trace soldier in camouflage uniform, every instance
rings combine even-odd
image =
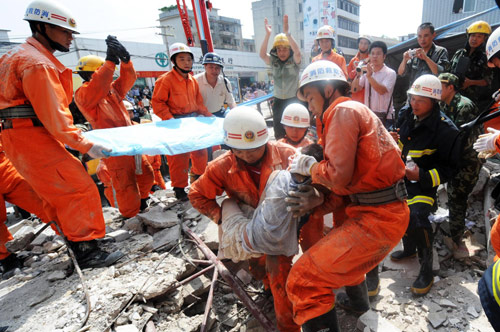
[[[460,155],[459,162],[456,174],[452,177],[447,186],[449,213],[450,234],[457,245],[459,245],[464,231],[468,197],[477,181],[482,164],[478,158],[476,153],[473,149],[473,144],[481,132],[481,126],[476,126],[472,131],[468,137],[464,140]],[[458,92],[459,79],[456,75],[449,73],[443,73],[438,76],[442,84],[442,93],[440,105],[442,111],[459,127],[463,124],[471,121],[479,115],[479,111],[475,104],[468,98],[463,96]]]
[[[483,21],[478,21],[471,24],[467,29],[467,42],[465,47],[456,51],[450,62],[450,72],[455,74],[460,79],[459,88],[460,93],[473,101],[481,111],[489,103],[491,94],[490,86],[493,79],[494,72],[487,66],[487,61],[485,47],[486,40],[491,32],[491,28],[487,22]]]

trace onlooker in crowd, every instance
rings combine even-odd
[[[162,75],[156,82],[155,89],[153,93],[152,104],[155,114],[163,120],[167,120],[175,118],[205,116],[210,117],[213,115],[207,109],[203,102],[203,98],[200,93],[198,84],[191,74],[194,56],[189,47],[181,43],[175,43],[170,46],[171,61],[174,66],[174,69]],[[167,154],[167,160],[169,167],[171,183],[178,200],[187,200],[187,195],[184,188],[188,185],[189,160],[191,159],[192,165],[192,173],[197,177],[204,173],[208,158],[207,150],[203,149],[187,153],[171,156]]]
[[[230,109],[237,107],[232,94],[232,87],[229,81],[221,72],[223,69],[223,65],[221,57],[218,54],[211,52],[205,54],[202,61],[205,71],[194,76],[198,83],[201,95],[202,95],[204,103],[210,113],[218,117],[224,117],[226,112],[224,105],[227,104]]]
[[[385,65],[385,61],[387,52],[387,47],[385,43],[381,41],[374,41],[369,48],[369,60],[366,66],[366,72],[358,71],[356,76],[352,84],[352,91],[358,91],[364,88],[364,104],[378,116],[388,129],[394,122],[394,109],[392,103],[392,95],[397,76],[394,70]]]
[[[473,148],[473,144],[481,132],[480,126],[475,126],[469,134],[467,138],[462,144],[462,148],[457,151],[460,157],[458,162],[457,171],[449,181],[447,186],[450,233],[454,243],[452,243],[455,258],[464,258],[469,256],[462,239],[465,227],[465,221],[468,197],[475,185],[478,179],[482,164]],[[479,114],[477,107],[471,100],[463,96],[457,91],[460,84],[459,78],[455,75],[450,73],[443,73],[438,76],[442,86],[442,90],[440,106],[442,110],[454,123],[458,127],[475,119]]]
[[[143,98],[144,97],[145,97],[149,99],[151,98],[151,92],[148,86],[145,86],[142,91]]]
[[[145,112],[149,112],[150,108],[150,101],[146,95],[144,95],[141,101],[142,105],[143,109],[144,107]]]
[[[460,94],[472,100],[478,107],[481,110],[489,103],[491,94],[490,86],[493,79],[493,71],[487,65],[485,45],[488,37],[491,33],[491,27],[486,21],[476,21],[467,28],[467,42],[464,48],[457,50],[450,61],[450,72],[456,74],[460,80],[459,87]]]
[[[417,78],[424,74],[431,74],[436,75],[448,70],[449,63],[447,50],[443,47],[435,45],[433,41],[436,35],[432,23],[427,22],[420,25],[417,30],[417,40],[420,48],[409,50],[404,52],[402,61],[398,69],[398,75],[407,76],[409,80],[409,84],[412,85]]]
[[[78,159],[74,158],[63,146],[67,145],[94,158],[104,157],[110,150],[98,144],[94,144],[85,138],[80,130],[74,126],[68,106],[72,99],[73,92],[71,70],[64,67],[53,54],[57,50],[68,53],[74,33],[78,33],[74,17],[68,9],[56,2],[33,1],[26,9],[24,19],[29,22],[32,35],[27,41],[1,57],[2,79],[0,83],[0,116],[3,121],[2,128],[2,143],[7,156],[13,165],[45,203],[44,210],[49,220],[56,220],[67,238],[81,268],[97,267],[111,265],[123,256],[120,252],[110,253],[103,251],[95,239],[105,237],[105,226],[98,189]],[[66,21],[50,20],[51,15],[68,18]],[[40,12],[48,15],[34,14]]]
[[[136,73],[127,50],[115,37],[110,36],[106,39],[107,49],[106,60],[92,55],[81,58],[75,69],[84,81],[83,85],[75,91],[75,101],[81,112],[90,123],[94,129],[102,129],[129,126],[133,125],[123,101],[124,97],[136,80]],[[106,158],[105,163],[112,179],[119,211],[125,218],[131,218],[147,207],[147,201],[150,189],[154,181],[153,170],[146,157],[142,156],[141,172],[136,171],[135,156],[115,156]],[[120,76],[113,81],[114,67],[120,64]]]
[[[318,29],[316,38],[322,52],[312,59],[312,63],[319,60],[327,60],[332,62],[338,65],[341,69],[346,77],[348,77],[345,59],[343,55],[338,53],[335,47],[334,30],[330,25],[324,25]]]
[[[362,70],[361,67],[366,65],[366,61],[368,61],[369,55],[369,48],[371,43],[371,39],[366,36],[360,36],[358,39],[358,51],[354,58],[352,58],[347,67],[348,76],[348,80],[352,82],[355,78],[358,72]],[[364,103],[364,91],[362,85],[360,90],[352,91],[351,99],[359,102]]]
[[[296,97],[296,92],[298,84],[301,58],[300,50],[296,42],[289,32],[288,15],[283,15],[283,29],[284,33],[277,34],[274,39],[273,45],[270,53],[267,53],[267,46],[272,30],[271,26],[266,18],[264,22],[265,26],[266,34],[260,50],[260,57],[266,64],[271,66],[274,80],[274,100],[272,108],[273,114],[273,125],[275,138],[279,139],[285,136],[285,132],[283,127],[280,122],[283,111],[287,105],[298,101]]]
[[[408,91],[411,103],[401,109],[396,127],[397,131],[392,132],[393,137],[401,148],[403,159],[406,160],[411,158],[411,162],[407,161],[405,182],[408,193],[408,205],[410,209],[410,222],[403,240],[403,250],[391,253],[391,260],[398,261],[414,256],[417,249],[420,265],[420,271],[418,276],[411,286],[411,292],[416,295],[424,295],[428,293],[433,284],[434,278],[432,269],[433,255],[433,231],[429,219],[435,203],[438,185],[446,182],[453,176],[456,163],[453,152],[458,134],[458,130],[451,120],[446,117],[441,111],[438,103],[441,99],[441,83],[435,75],[427,74],[421,76],[416,80]]]

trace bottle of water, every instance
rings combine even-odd
[[[417,167],[416,163],[412,160],[411,156],[407,156],[406,163],[406,167],[412,170],[416,168]],[[418,181],[409,181],[412,183],[416,183]]]

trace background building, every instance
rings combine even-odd
[[[435,28],[437,28],[461,19],[497,6],[494,0],[441,0],[437,1],[433,0],[423,0],[422,22],[432,22]],[[492,25],[500,22],[500,10],[496,9],[486,14],[481,15],[474,19],[474,21],[483,20]],[[464,32],[467,27],[472,22],[467,22],[449,31],[452,32]]]
[[[282,21],[285,14],[289,15],[289,25],[290,32],[296,40],[298,45],[303,52],[303,67],[310,63],[310,53],[318,28],[326,24],[331,25],[336,30],[336,42],[338,47],[344,52],[347,63],[357,53],[357,39],[359,36],[359,24],[360,0],[260,0],[252,3],[252,10],[253,14],[255,46],[257,51],[259,51],[265,35],[264,20],[267,16],[270,25],[272,26],[273,33],[268,46],[268,50],[270,50],[274,36],[278,33],[283,32]]]

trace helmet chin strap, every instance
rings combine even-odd
[[[191,72],[192,71],[192,67],[190,70],[185,70],[181,68],[176,65],[175,64],[175,68],[182,72],[182,73],[187,74]]]
[[[67,48],[60,44],[54,41],[48,36],[46,32],[46,28],[45,24],[41,23],[43,24],[37,25],[41,28],[37,30],[41,35],[45,37],[45,38],[49,43],[50,47],[55,50],[57,50],[61,52],[68,52],[69,50],[69,48]]]

